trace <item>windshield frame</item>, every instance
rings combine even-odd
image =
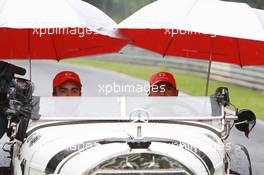
[[[175,97],[171,98],[167,97],[162,97],[158,98],[152,97],[35,97],[32,115],[32,120],[55,120],[59,121],[72,120],[100,120],[111,119],[120,120],[127,119],[131,120],[137,116],[145,114],[148,119],[157,120],[211,120],[223,118],[224,111],[219,104],[214,104],[212,97],[193,97],[189,96],[187,97]],[[182,110],[181,105],[186,99],[187,102]],[[218,112],[214,112],[213,108],[217,108]],[[196,102],[193,104],[187,104],[192,102],[192,101]],[[169,109],[169,112],[165,111]],[[138,112],[135,114],[132,112]]]

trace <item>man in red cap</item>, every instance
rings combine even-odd
[[[150,87],[149,96],[178,96],[178,90],[176,86],[176,82],[172,74],[168,72],[157,72],[152,75],[150,79]]]
[[[53,80],[53,96],[81,96],[81,88],[82,86],[81,81],[79,75],[74,72],[70,71],[63,71],[59,73],[58,73]]]

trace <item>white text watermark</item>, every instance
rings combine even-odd
[[[72,35],[77,36],[81,38],[85,37],[87,35],[94,35],[99,34],[87,28],[79,28],[75,27],[77,28],[34,28],[33,31],[33,35],[39,35],[37,36],[41,37],[49,35]]]

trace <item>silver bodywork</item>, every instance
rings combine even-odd
[[[236,117],[232,112],[217,104],[214,98],[206,97],[171,97],[167,98],[157,97],[136,97],[80,98],[62,98],[46,97],[36,102],[35,112],[27,130],[27,136],[24,142],[15,141],[13,153],[13,164],[14,174],[19,175],[71,174],[77,175],[132,174],[224,174],[229,162],[227,154],[231,147],[228,137],[230,129]]]

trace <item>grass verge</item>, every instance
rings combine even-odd
[[[250,109],[254,111],[258,118],[264,120],[264,92],[256,91],[251,89],[240,87],[230,84],[212,80],[210,80],[209,94],[213,94],[217,87],[224,86],[229,88],[231,103],[235,104],[238,108],[242,109],[243,108]],[[117,63],[108,61],[90,60],[81,60],[75,59],[77,60],[68,60],[63,62],[84,65],[94,67],[110,70],[126,74],[135,77],[146,80],[148,80],[152,73],[158,71],[170,71],[164,67],[156,68],[145,66],[133,65],[129,64]],[[196,96],[203,96],[205,89],[206,78],[200,77],[185,73],[177,72],[172,72],[176,78],[177,82],[177,87],[183,92]]]

